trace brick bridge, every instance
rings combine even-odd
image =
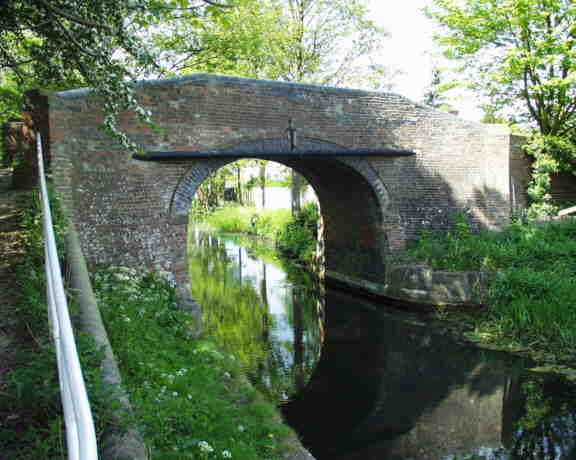
[[[75,224],[89,265],[101,263],[155,267],[175,273],[180,282],[187,282],[186,244],[188,211],[197,188],[213,171],[238,158],[250,157],[272,159],[295,169],[307,179],[319,198],[322,215],[327,270],[362,279],[383,282],[386,253],[402,248],[423,229],[448,230],[455,210],[465,211],[475,227],[499,227],[509,219],[513,206],[524,204],[525,196],[518,193],[526,179],[526,168],[519,158],[517,142],[503,126],[477,124],[413,103],[400,95],[207,75],[193,75],[180,78],[143,82],[137,86],[138,99],[162,129],[160,134],[140,124],[132,113],[121,114],[120,127],[147,152],[146,161],[139,160],[98,129],[103,117],[101,107],[86,89],[47,94],[37,113],[43,111],[49,125],[49,145],[54,181],[61,200]],[[298,134],[298,151],[292,152],[285,132],[290,118]]]

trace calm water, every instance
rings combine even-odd
[[[253,243],[235,238],[197,233],[192,244],[190,266],[194,297],[203,305],[204,331],[241,360],[252,382],[280,406],[287,422],[295,428],[316,459],[354,460],[413,459],[576,459],[576,392],[574,386],[557,377],[528,372],[523,362],[501,353],[483,351],[454,344],[427,326],[425,317],[407,314],[337,291],[318,287],[299,270],[286,270],[269,254],[259,255]]]

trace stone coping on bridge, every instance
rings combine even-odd
[[[445,308],[481,308],[484,304],[491,275],[484,271],[462,271],[464,272],[435,270],[425,265],[417,264],[406,264],[402,265],[393,265],[387,268],[386,283],[378,283],[355,278],[339,273],[331,271],[326,271],[326,281],[328,285],[348,288],[358,292],[388,300],[413,310],[428,310],[440,307]]]
[[[214,74],[204,74],[203,73],[160,79],[139,80],[133,83],[133,88],[140,88],[158,86],[174,86],[189,83],[201,83],[210,82],[216,84],[226,84],[233,83],[236,85],[253,88],[275,88],[289,91],[296,88],[305,90],[322,91],[326,93],[335,93],[355,95],[364,95],[385,94],[389,96],[394,96],[401,100],[417,105],[421,105],[399,94],[391,92],[375,91],[360,89],[317,85],[308,83],[290,82],[272,80],[248,78]],[[55,91],[43,90],[43,94],[48,94],[53,93],[60,97],[72,99],[85,97],[91,95],[94,90],[90,87],[84,87],[70,90],[60,91]],[[470,122],[477,124],[477,122]]]

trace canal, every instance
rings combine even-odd
[[[504,353],[487,351],[458,344],[431,326],[426,316],[398,311],[386,305],[322,287],[298,267],[286,267],[253,240],[233,235],[216,235],[195,231],[190,240],[190,272],[193,296],[202,306],[204,332],[224,349],[239,359],[252,383],[279,407],[287,423],[295,429],[310,452],[319,460],[362,460],[557,459],[576,459],[576,391],[572,384],[557,376],[530,372],[529,363]]]

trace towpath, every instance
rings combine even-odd
[[[17,306],[21,292],[17,280],[17,267],[22,261],[24,254],[24,234],[20,225],[22,209],[21,199],[23,194],[30,192],[11,188],[12,171],[8,169],[0,169],[0,431],[8,431],[16,434],[26,429],[26,417],[13,409],[6,397],[7,377],[10,370],[19,365],[19,352],[33,339],[22,324],[18,321]],[[0,460],[8,460],[10,455],[0,449]]]

